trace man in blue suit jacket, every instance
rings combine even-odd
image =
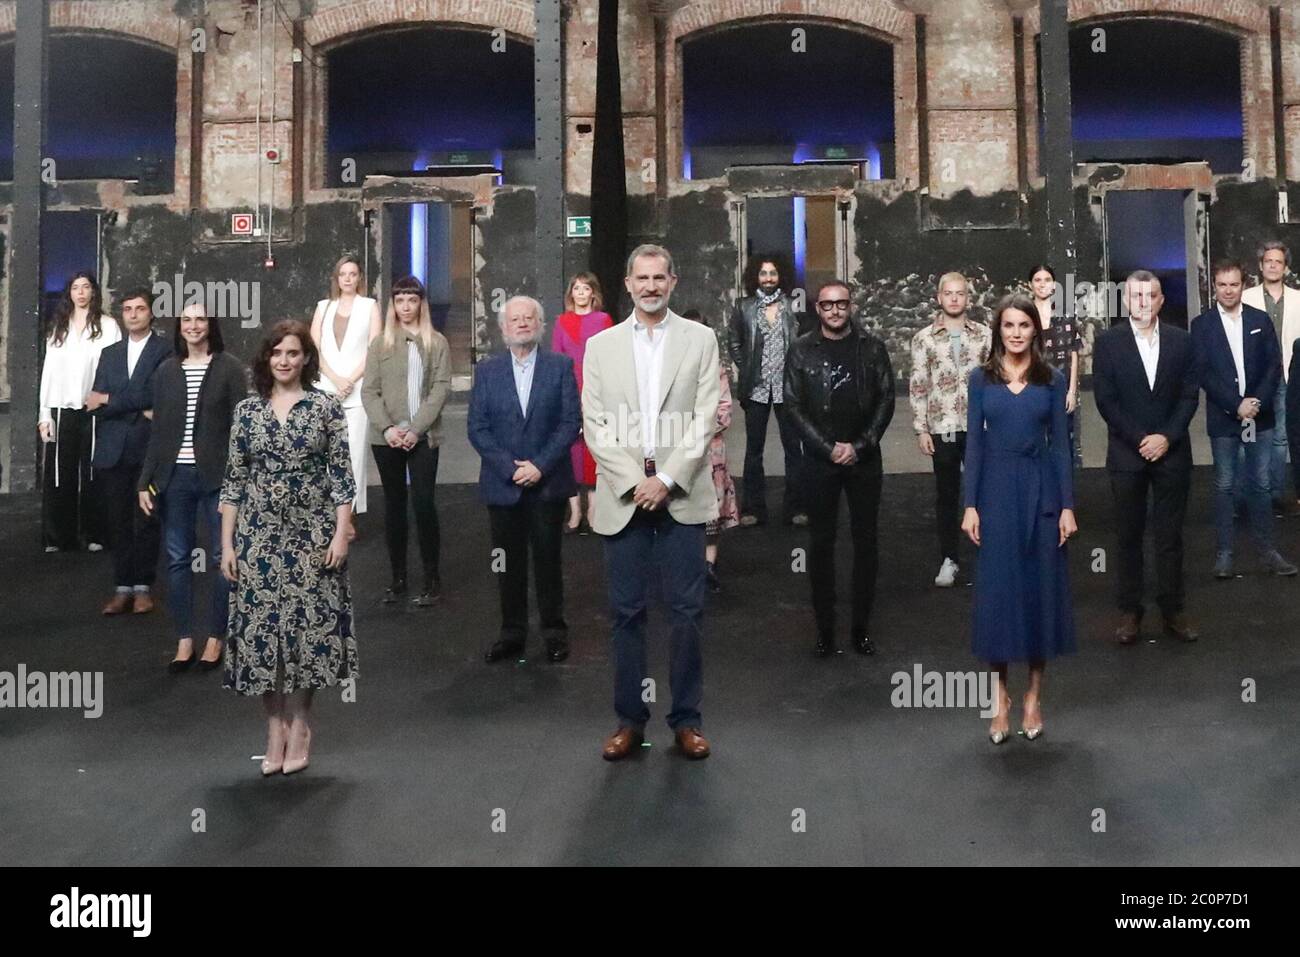
[[[545,326],[542,307],[536,300],[521,296],[509,299],[498,318],[508,352],[477,364],[468,417],[468,437],[481,457],[479,492],[489,511],[493,551],[502,549],[505,566],[492,569],[498,574],[502,620],[500,638],[485,654],[488,663],[521,654],[528,634],[528,553],[531,545],[541,629],[549,661],[558,662],[568,657],[567,626],[563,616],[562,529],[568,500],[577,491],[570,460],[570,447],[579,435],[581,413],[572,359],[539,349]]]
[[[154,604],[150,591],[155,580],[161,530],[156,516],[146,516],[138,507],[137,485],[150,438],[152,410],[152,376],[159,365],[173,353],[170,345],[152,330],[152,292],[147,288],[130,289],[122,299],[122,319],[127,337],[103,350],[87,405],[95,417],[96,430],[92,464],[103,489],[114,559],[116,592],[102,610],[104,615],[150,612]]]
[[[1215,469],[1216,579],[1233,578],[1233,492],[1240,452],[1244,452],[1246,502],[1252,533],[1268,573],[1293,577],[1298,569],[1279,554],[1273,543],[1273,520],[1270,497],[1270,464],[1274,424],[1274,400],[1282,372],[1280,347],[1268,313],[1241,303],[1244,269],[1236,260],[1219,260],[1212,269],[1217,304],[1192,322],[1191,331],[1196,377],[1206,396],[1206,418]]]

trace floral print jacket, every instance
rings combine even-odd
[[[991,349],[992,333],[986,325],[966,319],[963,326],[959,362],[955,362],[947,331],[941,317],[914,335],[911,346],[912,367],[909,386],[909,398],[913,414],[913,429],[916,434],[928,433],[942,435],[965,431],[967,421],[968,383],[971,372],[985,362]]]

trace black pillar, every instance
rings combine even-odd
[[[564,216],[564,94],[563,89],[561,0],[535,0],[536,36],[534,47],[535,65],[535,152],[536,162],[535,185],[535,259],[537,275],[536,292],[549,318],[563,311],[565,221]]]
[[[592,237],[589,263],[604,289],[606,309],[616,320],[620,318],[619,300],[622,295],[627,251],[627,212],[626,179],[618,37],[619,0],[600,0],[597,42],[597,70],[595,124],[591,178]],[[657,190],[666,184],[666,175],[657,185]]]
[[[1040,48],[1043,104],[1043,132],[1041,166],[1046,180],[1047,256],[1064,281],[1065,273],[1077,273],[1077,236],[1073,195],[1074,158],[1072,146],[1068,0],[1040,0]]]
[[[41,230],[45,199],[42,180],[45,139],[47,49],[49,14],[46,0],[17,0],[14,83],[14,117],[13,210],[10,235],[12,249],[9,285],[8,373],[10,389],[10,492],[30,492],[36,488],[38,441],[35,427],[38,399],[38,354],[41,330],[42,275]]]

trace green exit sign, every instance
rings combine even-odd
[[[825,149],[825,158],[830,159],[843,159],[848,157],[849,153],[848,149],[843,146],[832,146]]]
[[[566,238],[588,238],[592,237],[591,216],[572,216],[567,218],[566,223]]]
[[[469,152],[454,152],[449,155],[448,165],[469,165],[471,160]]]

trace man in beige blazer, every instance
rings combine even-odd
[[[682,319],[667,307],[677,279],[671,254],[660,246],[642,245],[629,256],[625,284],[635,306],[632,316],[588,340],[583,363],[583,425],[586,442],[597,464],[593,531],[606,537],[606,574],[612,611],[615,707],[620,727],[606,740],[603,755],[608,761],[623,758],[641,745],[647,720],[645,629],[648,585],[656,571],[660,574],[665,603],[672,612],[670,666],[672,709],[667,719],[682,753],[693,760],[708,757],[709,745],[701,733],[702,659],[700,646],[706,577],[704,523],[718,516],[718,507],[707,456],[719,399],[719,357],[716,336],[709,327]]]
[[[1275,425],[1273,431],[1273,446],[1270,464],[1271,495],[1275,510],[1286,515],[1300,514],[1300,487],[1293,496],[1286,493],[1287,476],[1286,395],[1288,378],[1294,344],[1300,336],[1300,289],[1285,286],[1284,278],[1291,264],[1291,255],[1286,245],[1278,240],[1269,240],[1260,244],[1258,254],[1261,282],[1243,292],[1241,301],[1266,312],[1272,321],[1282,350],[1282,376],[1274,402]]]

